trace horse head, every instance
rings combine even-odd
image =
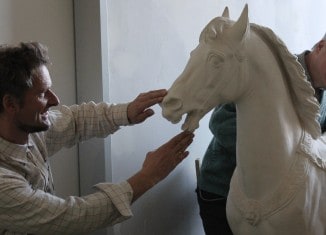
[[[201,33],[198,46],[190,53],[190,58],[184,70],[172,85],[162,103],[162,113],[165,118],[173,123],[179,122],[184,114],[188,114],[182,128],[184,130],[194,131],[199,125],[199,121],[208,112],[219,104],[233,102],[244,92],[246,83],[246,75],[245,68],[246,60],[244,51],[245,43],[249,33],[248,6],[246,5],[243,10],[239,19],[235,22],[229,19],[229,14],[227,6],[221,17],[217,17],[210,21]]]

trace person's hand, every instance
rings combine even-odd
[[[133,189],[133,201],[135,200],[149,189],[162,180],[184,159],[190,154],[186,151],[187,147],[192,143],[194,135],[192,132],[184,131],[174,137],[166,143],[154,151],[147,153],[146,157],[143,163],[142,169],[136,174],[132,177],[127,180]]]
[[[158,183],[160,181],[166,177],[179,163],[188,156],[189,152],[185,149],[192,143],[194,135],[193,133],[186,131],[182,132],[174,137],[166,143],[154,151],[148,153],[144,162],[142,170],[143,174],[148,176],[148,178],[152,179],[154,184]]]
[[[159,90],[155,90],[144,93],[139,94],[128,106],[127,111],[128,119],[131,125],[132,124],[137,124],[142,122],[154,114],[153,110],[148,107],[150,107],[158,103],[162,102],[162,101],[164,97],[167,93],[167,89],[161,89]]]

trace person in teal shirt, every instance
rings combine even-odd
[[[197,198],[200,210],[200,214],[206,235],[227,235],[232,233],[227,221],[226,214],[226,200],[228,195],[230,182],[233,172],[236,166],[236,108],[234,104],[225,104],[215,108],[210,118],[209,127],[213,137],[204,155],[198,179]],[[308,80],[315,90],[315,95],[320,104],[320,123],[322,132],[326,132],[326,93],[324,96],[324,90],[326,87],[326,33],[323,38],[313,47],[311,51],[307,50],[297,56],[299,62],[304,69]]]

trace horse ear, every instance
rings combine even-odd
[[[222,14],[222,17],[229,18],[229,10],[227,6],[226,6]]]
[[[229,30],[227,34],[228,34],[228,38],[229,37],[236,42],[241,42],[242,40],[249,28],[248,9],[248,5],[246,4],[239,18]]]

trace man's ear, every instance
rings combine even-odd
[[[5,113],[6,112],[13,113],[17,111],[19,107],[19,100],[15,97],[11,95],[7,94],[5,95],[4,96],[2,100],[2,104],[4,108]]]
[[[326,41],[325,40],[321,40],[321,42],[320,40],[316,46],[316,48],[318,52],[324,47],[325,50],[326,46]]]

